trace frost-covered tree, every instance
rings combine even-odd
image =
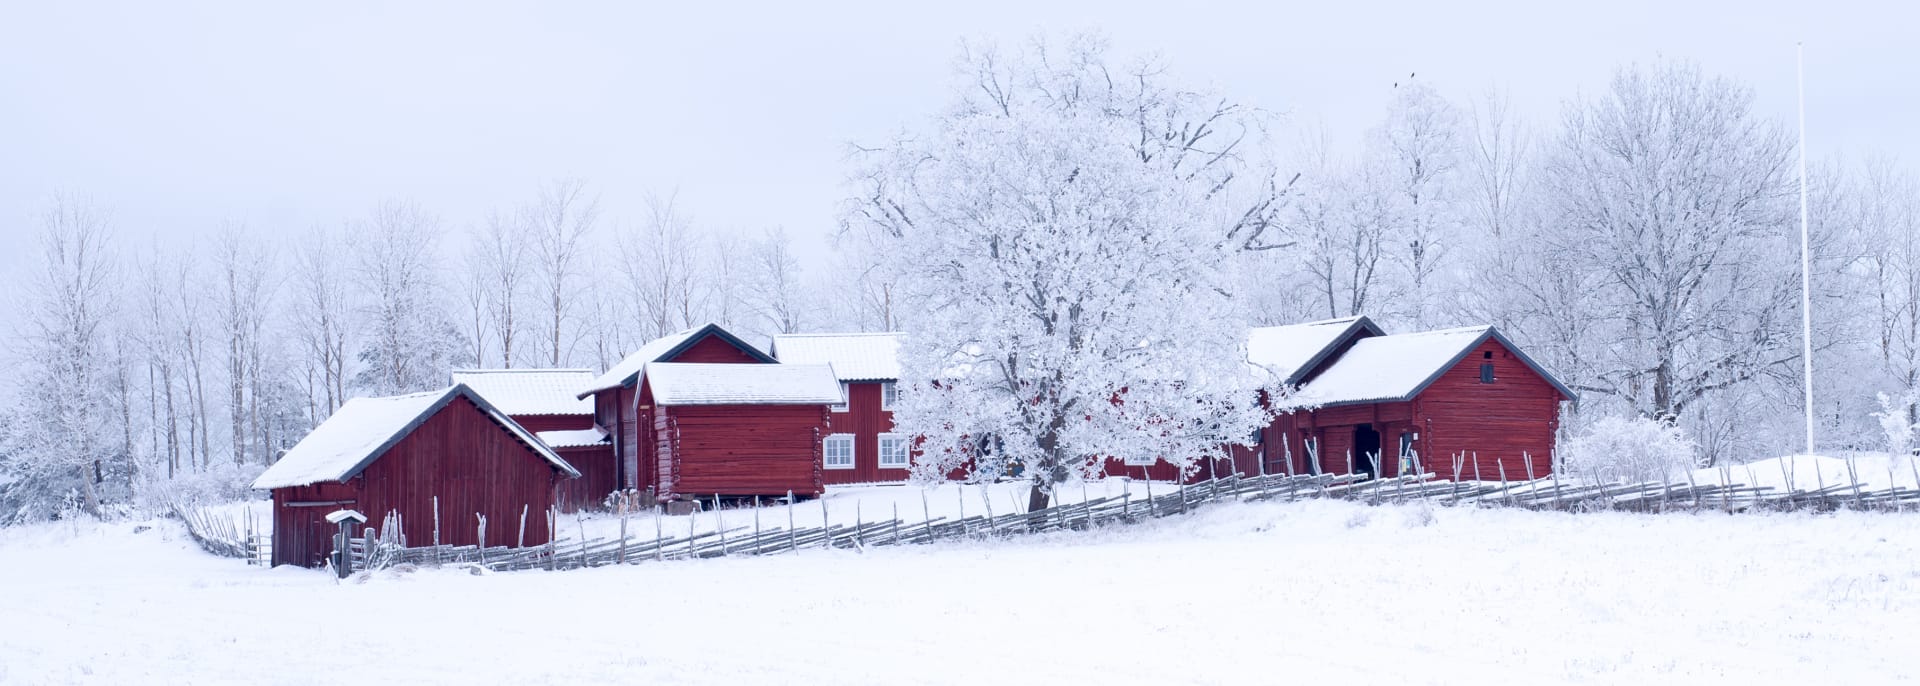
[[[1797,357],[1797,279],[1792,276],[1792,151],[1777,124],[1753,114],[1751,93],[1740,85],[1682,64],[1621,69],[1604,95],[1570,104],[1559,138],[1549,151],[1542,178],[1548,215],[1534,238],[1545,247],[1540,257],[1579,281],[1573,287],[1590,293],[1566,315],[1592,321],[1591,340],[1603,342],[1586,361],[1581,390],[1620,399],[1642,415],[1675,419],[1709,393],[1747,382]]]
[[[113,237],[105,217],[85,200],[60,196],[42,213],[39,237],[40,263],[29,284],[31,301],[24,371],[23,406],[39,440],[11,454],[0,477],[0,502],[7,506],[6,519],[33,519],[55,514],[65,496],[76,495],[78,508],[97,517],[102,511],[103,485],[110,470],[122,471],[130,465],[109,463],[127,457],[117,452],[111,401],[113,315],[118,298]]]
[[[899,430],[924,438],[916,473],[930,479],[965,464],[977,473],[1000,474],[1017,461],[1032,484],[1030,507],[1044,507],[1060,483],[1101,473],[1108,457],[1159,457],[1185,469],[1243,439],[1264,422],[1244,356],[1245,329],[1225,264],[1249,247],[1264,247],[1278,201],[1273,172],[1259,160],[1252,141],[1262,136],[1260,114],[1217,96],[1172,87],[1156,64],[1113,70],[1099,41],[1082,38],[1061,52],[1040,43],[1013,57],[988,50],[965,53],[964,82],[957,102],[926,131],[869,153],[850,221],[875,240],[899,289],[903,376],[909,385],[894,416]]]
[[[1614,416],[1600,419],[1563,443],[1557,455],[1559,471],[1611,481],[1640,482],[1661,481],[1681,476],[1695,464],[1695,447],[1691,439],[1679,428],[1668,423],[1646,418]]]
[[[756,318],[753,329],[768,334],[789,334],[802,332],[810,308],[803,284],[800,262],[791,249],[791,242],[783,228],[767,231],[750,243],[747,256],[750,277],[745,299],[747,308]]]
[[[439,230],[439,220],[411,203],[389,201],[380,204],[368,219],[356,227],[356,276],[362,293],[360,299],[366,334],[358,358],[363,365],[356,385],[372,394],[387,395],[421,390],[442,385],[451,367],[465,363],[465,341],[457,326],[450,322],[442,304],[436,258]]]
[[[618,250],[621,257],[620,274],[637,322],[648,340],[700,323],[706,314],[703,305],[704,292],[700,277],[703,247],[689,217],[678,208],[674,198],[649,197],[647,218],[637,227],[619,234]]]
[[[530,237],[531,274],[539,297],[541,361],[555,367],[568,363],[581,336],[576,303],[586,262],[590,235],[599,217],[598,198],[587,195],[584,181],[562,180],[545,186],[534,203],[523,209],[520,224]]]
[[[1398,283],[1399,303],[1404,315],[1417,330],[1438,327],[1446,318],[1434,308],[1452,286],[1441,269],[1460,237],[1462,151],[1459,116],[1454,107],[1424,82],[1396,83],[1387,118],[1373,132],[1365,188],[1378,197],[1371,201],[1379,206],[1377,222],[1383,225]]]
[[[1872,303],[1872,329],[1867,333],[1868,347],[1892,390],[1886,397],[1896,400],[1908,426],[1920,422],[1920,183],[1909,173],[1883,160],[1868,167],[1861,192],[1860,240],[1864,257],[1861,267],[1865,280],[1862,299]]]
[[[301,366],[308,385],[308,416],[310,424],[319,424],[347,400],[351,343],[350,338],[355,331],[353,295],[344,247],[333,232],[323,227],[315,227],[297,243],[294,250],[288,310],[292,336],[298,343]]]

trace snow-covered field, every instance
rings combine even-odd
[[[1202,683],[1881,683],[1920,678],[1913,650],[1920,627],[1920,515],[1576,515],[1315,501],[1289,504],[1225,505],[1140,526],[1003,541],[684,562],[579,571],[473,575],[457,569],[382,572],[362,583],[338,584],[320,572],[283,568],[270,571],[199,553],[174,523],[53,524],[0,531],[0,683],[710,683],[724,679],[853,684]],[[920,501],[913,488],[836,490],[830,508],[849,502]]]

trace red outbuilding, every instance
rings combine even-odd
[[[255,480],[253,487],[273,492],[273,565],[319,566],[333,547],[334,526],[325,521],[326,514],[343,509],[358,510],[380,524],[389,513],[399,513],[408,545],[431,544],[438,521],[440,543],[458,545],[541,545],[550,540],[545,518],[559,483],[580,475],[570,464],[468,386],[456,385],[440,391],[399,396],[350,400]],[[488,520],[483,541],[478,530],[478,516]]]
[[[472,369],[453,371],[453,383],[467,385],[507,414],[581,472],[581,477],[563,482],[557,498],[560,511],[567,512],[602,507],[608,495],[619,489],[610,435],[595,426],[592,401],[576,397],[578,390],[592,381],[595,375],[588,369]]]
[[[721,327],[710,324],[651,341],[593,381],[578,397],[594,397],[596,425],[612,434],[621,482],[628,488],[652,491],[661,501],[717,495],[732,496],[816,495],[822,492],[819,446],[829,429],[827,406],[845,401],[828,366],[782,364]]]
[[[846,401],[830,408],[832,430],[822,440],[824,482],[834,484],[906,481],[909,474],[911,441],[908,436],[894,432],[892,412],[900,370],[898,355],[901,333],[826,333],[775,335],[770,352],[784,364],[823,364],[832,367]]]
[[[1390,477],[1418,469],[1452,480],[1457,458],[1461,480],[1521,480],[1550,474],[1561,404],[1575,399],[1575,394],[1492,326],[1479,326],[1389,336],[1364,316],[1252,330],[1247,359],[1268,380],[1293,390],[1281,403],[1298,409],[1280,414],[1245,445],[1229,447],[1233,458],[1202,462],[1189,481],[1233,474],[1363,473]],[[1162,460],[1111,465],[1108,473],[1165,480],[1177,478],[1176,469]],[[1260,402],[1270,404],[1276,400],[1263,393]]]

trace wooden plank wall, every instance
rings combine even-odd
[[[559,511],[570,513],[585,510],[603,510],[606,496],[619,489],[614,454],[611,445],[557,449],[561,456],[583,474],[578,479],[561,479],[558,494]]]
[[[552,503],[558,479],[565,477],[466,398],[457,398],[410,433],[354,480],[372,523],[379,524],[388,511],[397,510],[404,516],[404,531],[410,545],[431,544],[435,499],[437,495],[443,545],[516,545],[522,512],[526,510],[526,545],[545,544],[549,537],[544,513]],[[488,517],[485,542],[477,540],[476,513]]]
[[[1531,457],[1534,475],[1544,477],[1550,473],[1560,402],[1564,399],[1555,388],[1491,337],[1436,381],[1416,399],[1426,453],[1433,456],[1430,470],[1451,478],[1451,455],[1464,452],[1478,461],[1482,479],[1499,479],[1502,464],[1509,481],[1529,478],[1523,454]],[[1495,384],[1480,383],[1480,364],[1489,362],[1495,366]],[[1470,461],[1463,470],[1463,478],[1472,479],[1474,468]]]
[[[818,461],[818,436],[823,434],[828,414],[824,405],[791,406],[717,405],[664,407],[660,456],[661,496],[701,497],[715,494],[741,496],[751,495],[774,496],[789,493],[813,496],[823,492]]]

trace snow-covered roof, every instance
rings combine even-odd
[[[511,416],[556,415],[589,415],[593,413],[593,401],[576,397],[577,391],[594,377],[588,369],[471,369],[452,371],[452,382],[465,384],[492,402],[502,411]]]
[[[897,380],[901,374],[898,356],[901,333],[818,333],[776,335],[770,350],[782,363],[805,364],[829,364],[840,381],[876,381]]]
[[[1384,332],[1363,315],[1298,324],[1255,328],[1250,330],[1247,356],[1250,363],[1267,371],[1285,383],[1296,384],[1340,345],[1356,333],[1364,331],[1378,337]]]
[[[345,480],[359,473],[414,429],[457,397],[466,397],[524,444],[563,472],[576,477],[580,473],[512,419],[464,384],[456,384],[443,390],[390,397],[356,398],[348,401],[259,476],[251,486],[256,489],[271,489]]]
[[[1490,337],[1495,338],[1511,353],[1571,400],[1577,396],[1490,326],[1474,326],[1425,332],[1369,337],[1360,340],[1319,374],[1301,386],[1294,398],[1302,404],[1321,407],[1348,404],[1410,400]]]
[[[711,324],[687,329],[648,342],[596,378],[585,388],[576,390],[577,397],[583,398],[599,391],[625,386],[636,381],[643,367],[649,363],[669,360],[708,335],[716,335],[761,361],[770,363],[776,360],[716,324]]]
[[[588,429],[544,431],[536,434],[540,440],[550,447],[557,449],[564,448],[585,447],[608,444],[609,433],[597,427]]]
[[[768,405],[833,404],[842,402],[841,386],[828,365],[764,364],[651,363],[645,366],[643,373],[655,403],[662,406],[738,404]]]

